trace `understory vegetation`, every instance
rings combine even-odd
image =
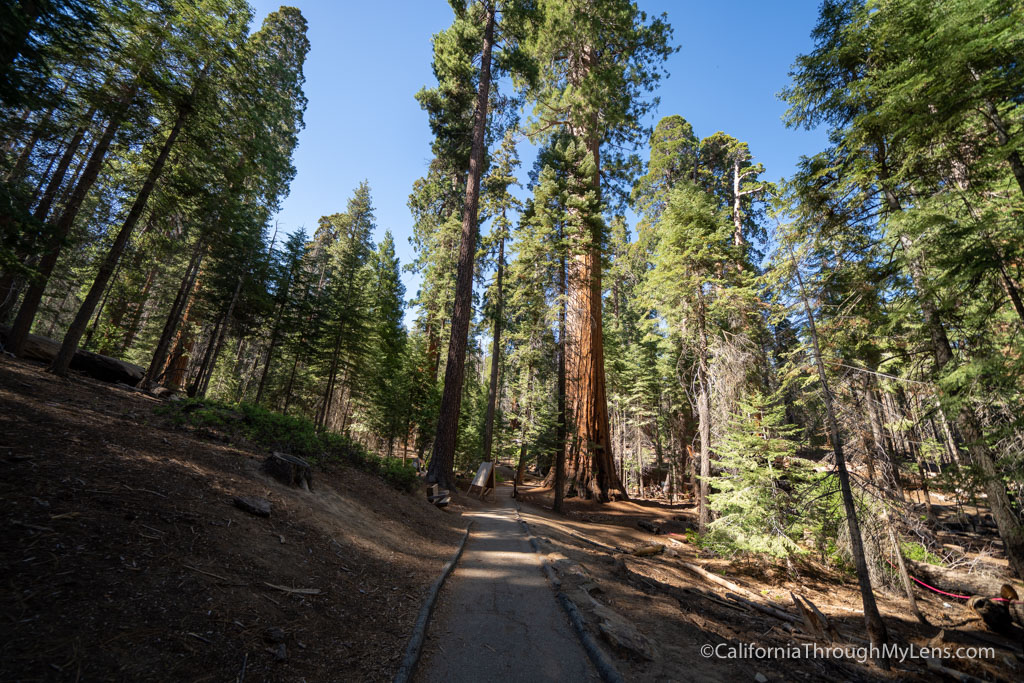
[[[568,497],[604,502],[631,497],[696,502],[696,531],[705,550],[729,557],[815,558],[858,575],[872,642],[884,642],[871,587],[898,585],[891,569],[900,554],[924,562],[964,562],[973,549],[944,547],[937,532],[957,526],[995,530],[987,551],[1005,556],[1013,572],[1024,577],[1024,238],[1024,5],[1007,0],[824,0],[808,54],[797,55],[783,92],[786,126],[826,131],[826,148],[802,158],[789,179],[762,165],[753,146],[724,131],[696,130],[680,111],[654,116],[675,39],[667,16],[649,16],[627,0],[593,0],[582,13],[568,0],[452,1],[452,25],[433,36],[433,82],[414,95],[432,135],[431,159],[409,193],[410,226],[400,226],[416,252],[411,263],[399,263],[393,233],[378,226],[370,181],[351,189],[345,206],[326,207],[314,230],[279,231],[274,219],[296,173],[292,158],[303,123],[307,22],[298,9],[282,6],[255,28],[245,0],[52,0],[5,7],[0,119],[0,324],[10,326],[6,351],[22,355],[30,331],[62,343],[49,371],[63,376],[79,347],[144,367],[143,389],[161,386],[192,398],[169,409],[178,420],[314,459],[336,459],[379,474],[401,490],[415,491],[419,480],[408,460],[427,461],[426,481],[454,489],[456,474],[498,458],[543,477],[558,512]],[[402,272],[413,275],[418,289],[406,293]]]
[[[412,493],[417,489],[419,480],[415,469],[411,464],[400,459],[382,457],[370,452],[361,444],[344,435],[331,432],[318,432],[310,420],[300,417],[283,415],[249,403],[230,404],[209,399],[187,399],[157,410],[170,417],[175,424],[214,430],[232,441],[243,439],[250,444],[269,452],[279,451],[300,456],[312,464],[342,463],[381,477],[395,488]]]

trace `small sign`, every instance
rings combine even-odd
[[[474,493],[474,489],[479,489],[481,499],[483,499],[489,491],[493,491],[496,485],[493,462],[482,462],[472,482],[467,491],[467,495]]]

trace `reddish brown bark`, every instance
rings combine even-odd
[[[603,345],[601,283],[601,260],[598,248],[591,244],[581,253],[576,254],[569,259],[566,334],[566,410],[569,429],[566,463],[566,480],[569,488],[586,497],[606,501],[610,500],[610,491],[614,489],[624,498],[628,497],[615,470],[611,446],[606,390]]]
[[[485,137],[490,86],[491,57],[494,37],[495,7],[488,2],[485,12],[485,23],[469,170],[467,181],[457,273],[456,288],[445,380],[439,417],[431,459],[426,479],[428,483],[437,483],[448,489],[454,489],[454,459],[461,402],[469,324],[472,312],[472,292],[478,224],[478,208],[480,184],[486,146]]]

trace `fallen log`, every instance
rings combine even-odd
[[[664,552],[665,546],[661,544],[649,544],[637,548],[632,551],[632,555],[640,557],[652,556]]]
[[[665,593],[681,603],[688,603],[692,601],[693,594],[738,611],[745,611],[744,606],[731,603],[708,593],[688,588],[681,588],[644,574],[630,567],[624,556],[622,562],[623,572],[627,577],[643,583],[651,588]],[[735,598],[730,593],[727,597]]]
[[[953,669],[942,664],[941,660],[931,657],[926,659],[927,668],[931,671],[938,673],[963,683],[983,683],[982,679],[976,677],[966,673]]]
[[[905,559],[909,574],[914,578],[942,591],[958,596],[973,596],[996,597],[1000,595],[1003,584],[1009,584],[1014,586],[1018,593],[1022,592],[1019,583],[1015,584],[1010,582],[1008,578],[996,575],[961,571]]]
[[[761,612],[765,614],[790,623],[796,623],[800,621],[798,618],[782,610],[747,599],[734,593],[726,592],[726,597],[743,605]]]
[[[693,564],[685,562],[679,562],[683,567],[709,581],[719,585],[731,591],[727,596],[764,613],[791,623],[797,623],[799,619],[780,609],[761,603],[761,597],[754,593],[736,584]]]
[[[698,566],[687,562],[680,561],[679,564],[690,571],[710,581],[728,589],[733,592],[749,596],[756,600],[758,596],[747,589],[710,572],[709,572]]]
[[[141,380],[146,372],[142,367],[110,357],[79,349],[71,361],[70,368],[100,380],[113,383],[123,383],[135,387]],[[29,334],[26,339],[21,358],[49,363],[55,358],[61,346],[59,342],[39,335]],[[10,329],[6,327],[0,327],[0,345],[6,345]]]

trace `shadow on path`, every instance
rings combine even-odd
[[[464,513],[476,522],[463,556],[442,593],[439,608],[429,626],[427,648],[414,680],[424,683],[438,681],[598,681],[598,677],[542,572],[540,562],[517,521],[510,486],[498,486],[492,507]]]

